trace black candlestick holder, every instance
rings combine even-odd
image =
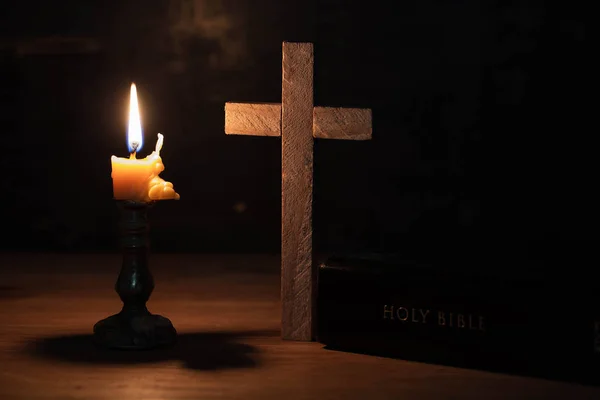
[[[170,320],[162,316],[149,313],[146,304],[154,288],[154,280],[148,266],[149,246],[148,233],[149,229],[148,218],[148,210],[153,203],[130,201],[117,201],[121,214],[121,244],[123,251],[123,258],[121,270],[115,285],[115,289],[124,304],[120,312],[96,323],[94,327],[94,342],[99,346],[116,349],[146,349],[174,344],[177,334]]]

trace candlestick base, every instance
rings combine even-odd
[[[102,320],[95,324],[94,329],[94,342],[101,347],[126,350],[140,350],[166,346],[174,344],[177,337],[176,331],[169,319],[159,315],[147,313],[146,315],[127,315],[123,313],[119,313]]]
[[[151,314],[147,309],[146,304],[154,288],[154,281],[148,266],[149,243],[148,236],[149,227],[148,223],[147,212],[152,203],[129,201],[117,201],[121,212],[121,243],[123,250],[123,256],[121,270],[114,288],[123,302],[123,307],[120,313],[111,316],[96,323],[94,327],[94,342],[103,347],[118,349],[146,349],[174,344],[177,334],[170,320],[160,315]]]

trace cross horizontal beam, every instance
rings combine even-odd
[[[225,105],[225,134],[261,136],[281,136],[281,103],[239,103],[227,102]]]
[[[317,138],[328,139],[361,140],[370,140],[372,135],[372,114],[371,109],[351,108],[314,107],[313,114],[313,137]]]
[[[370,109],[325,107],[313,107],[313,137],[324,139],[370,140],[372,136],[372,113]],[[273,136],[281,136],[281,103],[250,103],[228,102],[225,105],[225,133],[232,135]]]

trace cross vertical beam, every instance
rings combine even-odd
[[[283,43],[281,128],[282,144],[282,223],[281,266],[282,338],[295,340],[312,340],[313,301],[312,236],[313,164],[313,43]]]

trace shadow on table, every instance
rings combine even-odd
[[[560,359],[549,360],[541,355],[536,358],[516,358],[506,354],[504,358],[490,357],[488,353],[483,350],[477,354],[469,354],[460,351],[440,350],[433,347],[426,349],[418,345],[408,346],[400,351],[398,347],[392,351],[368,350],[336,345],[324,345],[324,350],[345,352],[375,356],[436,365],[489,372],[515,376],[550,380],[596,387],[600,387],[600,369],[597,363],[593,363],[593,359],[578,363],[565,361],[560,363]]]
[[[279,331],[252,331],[250,332],[209,332],[187,333],[179,334],[177,343],[171,347],[137,351],[129,350],[108,350],[96,347],[93,343],[92,335],[71,335],[36,339],[28,343],[24,349],[27,353],[36,357],[67,362],[86,364],[117,364],[125,365],[130,364],[153,363],[172,360],[181,361],[186,368],[197,370],[212,370],[255,367],[259,365],[258,348],[242,343],[243,338],[252,337],[279,337]]]

